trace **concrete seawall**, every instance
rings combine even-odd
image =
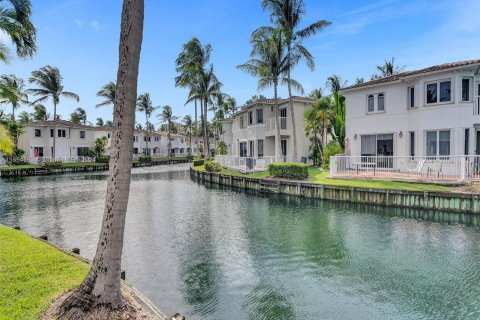
[[[377,189],[372,189],[353,187],[348,187],[314,184],[304,182],[274,179],[257,179],[233,176],[196,170],[190,167],[190,174],[193,179],[236,188],[254,190],[261,192],[283,194],[318,199],[341,201],[353,203],[396,207],[440,211],[452,213],[465,213],[478,215],[480,212],[480,195],[476,194],[437,192],[410,191]]]

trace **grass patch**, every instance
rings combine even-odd
[[[257,179],[261,179],[269,177],[269,173],[267,172],[259,172],[247,174],[244,174],[234,170],[227,169],[223,169],[220,171],[216,173],[227,175],[242,177],[252,178]],[[205,168],[203,164],[202,166],[197,166],[193,168],[196,170],[201,171],[205,171]]]
[[[38,165],[34,164],[29,164],[27,165],[17,165],[2,167],[0,167],[0,171],[5,171],[21,169],[34,169],[39,167]]]
[[[37,319],[57,296],[79,285],[86,275],[89,269],[89,265],[56,249],[50,245],[34,239],[24,233],[0,225],[0,319]]]

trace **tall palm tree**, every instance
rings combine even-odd
[[[401,73],[405,68],[405,66],[400,67],[395,64],[395,58],[393,57],[392,56],[391,60],[385,60],[383,65],[379,65],[375,67],[379,73],[380,74],[374,75],[374,78],[380,78],[392,76]]]
[[[281,151],[278,95],[278,85],[290,83],[294,88],[301,88],[301,85],[293,79],[288,79],[288,58],[284,44],[284,35],[282,30],[269,28],[266,32],[259,33],[255,33],[251,40],[253,47],[252,51],[250,55],[251,59],[237,67],[258,78],[258,91],[273,86],[274,90],[275,119],[276,129],[276,142],[275,155],[278,160]]]
[[[34,120],[38,121],[39,120],[48,120],[48,119],[50,116],[45,107],[45,106],[44,106],[40,104],[34,106],[34,112],[32,113],[33,119]]]
[[[70,114],[70,120],[75,123],[81,123],[86,124],[87,120],[87,116],[86,111],[82,108],[76,108],[74,112]]]
[[[125,305],[125,300],[122,295],[120,286],[121,282],[121,263],[124,235],[126,212],[128,204],[133,153],[132,137],[134,132],[135,115],[137,92],[138,68],[139,64],[143,30],[144,0],[123,0],[117,80],[117,92],[114,106],[115,112],[113,132],[111,146],[110,168],[103,219],[96,253],[89,273],[78,289],[64,301],[60,309],[61,316],[68,318],[83,318],[83,311],[100,306],[104,308],[119,309]]]
[[[305,112],[305,125],[304,130],[307,135],[311,136],[312,143],[311,150],[318,150],[320,157],[323,153],[323,151],[327,143],[328,134],[332,132],[332,120],[335,116],[335,111],[333,108],[331,99],[328,95],[327,97],[322,97],[316,101],[310,109]]]
[[[0,78],[0,84],[4,89],[3,94],[0,95],[0,103],[7,103],[11,104],[12,108],[12,113],[11,117],[14,122],[15,120],[15,111],[23,104],[28,104],[28,96],[26,92],[25,85],[23,79],[17,77],[13,75],[2,75]]]
[[[192,118],[191,115],[185,115],[182,121],[184,125],[184,131],[186,134],[187,135],[190,149],[190,153],[192,150],[192,143],[193,125],[194,123]]]
[[[16,48],[17,55],[22,58],[32,57],[36,52],[36,30],[31,21],[30,20],[32,12],[30,0],[0,0],[0,32],[5,34],[9,38]],[[0,41],[0,60],[6,62],[10,61],[10,51],[7,45],[2,41]],[[9,5],[4,3],[9,3]]]
[[[112,104],[113,105],[115,101],[115,96],[117,88],[116,84],[113,82],[109,82],[101,88],[96,94],[97,97],[102,97],[106,99],[95,106],[97,107],[95,108],[100,108],[100,107]]]
[[[344,87],[347,85],[347,82],[342,81],[341,77],[335,74],[328,77],[327,80],[326,84],[327,86],[330,90],[332,94],[337,93]]]
[[[23,111],[19,114],[19,118],[18,122],[21,124],[25,124],[31,121],[31,116],[28,112],[24,111]]]
[[[149,128],[151,129],[151,125],[149,125],[149,118],[158,107],[154,107],[151,99],[149,93],[144,93],[138,97],[137,100],[137,111],[145,113],[146,120],[145,127],[147,131],[146,142],[145,155],[147,155],[148,145],[148,140],[151,132]]]
[[[207,63],[209,62],[212,49],[210,44],[202,45],[198,38],[195,37],[183,45],[183,51],[178,56],[176,60],[177,71],[178,75],[175,79],[175,84],[176,86],[189,89],[189,96],[193,96],[194,92],[198,91],[198,80],[202,71]],[[194,99],[196,132],[197,132],[195,145],[197,146],[197,152],[198,150],[198,122],[197,99]],[[203,106],[200,111],[203,115]]]
[[[160,120],[162,123],[166,123],[167,127],[168,151],[168,156],[170,159],[171,155],[171,142],[170,137],[171,139],[171,133],[173,125],[173,122],[179,118],[175,116],[173,116],[173,112],[171,106],[167,105],[163,107],[162,112],[157,116],[161,119]]]
[[[320,20],[313,23],[304,28],[300,29],[300,25],[305,14],[305,5],[303,0],[262,0],[262,6],[264,10],[270,11],[271,16],[271,20],[277,27],[282,29],[284,33],[285,41],[287,48],[288,66],[287,70],[289,102],[289,107],[291,115],[293,148],[293,155],[295,160],[297,157],[297,145],[295,117],[292,98],[291,72],[294,66],[301,60],[305,60],[309,69],[314,70],[314,63],[313,58],[309,51],[301,44],[303,40],[315,34],[331,24],[331,22],[324,20]]]
[[[104,124],[104,122],[102,118],[100,117],[99,116],[96,120],[96,126],[103,126]]]
[[[35,84],[38,88],[28,89],[26,92],[40,97],[31,103],[34,104],[52,99],[54,107],[54,124],[53,147],[52,158],[56,160],[56,136],[57,132],[56,128],[57,116],[57,106],[60,101],[60,97],[70,98],[75,100],[78,102],[80,99],[78,95],[72,92],[64,91],[62,83],[63,78],[61,76],[58,68],[48,65],[32,72],[32,77],[28,79],[31,84]]]
[[[0,126],[0,151],[7,155],[11,155],[13,153],[13,149],[14,145],[15,145],[8,129],[1,125]]]

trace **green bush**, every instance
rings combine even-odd
[[[211,172],[218,172],[222,170],[222,169],[221,165],[217,162],[211,161],[207,161],[204,163],[205,169],[206,171]]]
[[[308,165],[301,163],[287,162],[285,163],[273,163],[269,165],[268,170],[271,176],[282,178],[299,180],[303,180],[308,178]]]
[[[194,158],[195,157],[191,154],[188,154],[186,158],[190,161],[192,161]]]
[[[216,154],[219,155],[227,155],[228,151],[227,145],[222,141],[218,141],[217,143],[216,150]]]
[[[95,162],[98,163],[109,163],[110,157],[111,156],[98,156],[96,157],[95,158]]]
[[[139,158],[139,162],[145,163],[149,163],[153,161],[152,160],[151,156],[145,155],[141,155]]]
[[[51,168],[60,167],[62,166],[62,161],[58,160],[54,161],[44,161],[41,165],[41,167]]]
[[[205,165],[203,164],[205,163],[204,159],[194,159],[193,161],[193,165],[194,167],[199,166]]]
[[[332,141],[328,143],[324,149],[323,155],[322,158],[322,168],[326,169],[327,170],[329,169],[330,157],[342,153],[343,151],[340,145],[335,141]]]

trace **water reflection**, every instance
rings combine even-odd
[[[169,314],[180,311],[190,319],[474,319],[480,318],[480,288],[477,284],[480,276],[480,232],[476,216],[368,206],[244,192],[191,181],[186,166],[135,169],[132,181],[125,238],[124,265],[129,280]],[[93,257],[103,212],[106,172],[57,176],[23,178],[16,180],[0,180],[0,224],[17,225],[34,234],[47,234],[52,241],[67,248],[80,247],[83,256]]]

